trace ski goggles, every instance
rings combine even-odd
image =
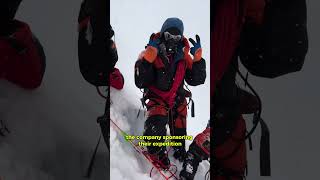
[[[164,32],[164,37],[166,41],[171,40],[173,40],[177,42],[181,40],[182,38],[182,36],[180,35],[173,35],[168,32]]]

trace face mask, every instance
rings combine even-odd
[[[164,41],[165,39],[164,43],[167,55],[168,54],[172,54],[176,52],[177,52],[177,48],[179,43],[181,42],[182,36],[180,35],[173,35],[168,32],[164,32]]]

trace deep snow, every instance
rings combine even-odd
[[[97,95],[96,90],[83,79],[78,68],[77,47],[77,19],[81,1],[77,0],[63,1],[45,1],[29,0],[22,2],[17,15],[18,19],[28,22],[34,32],[40,40],[44,47],[47,58],[47,67],[42,86],[34,91],[27,91],[0,79],[0,118],[6,120],[11,133],[5,138],[0,137],[0,177],[4,180],[36,180],[57,179],[64,180],[83,179],[91,155],[100,133],[100,129],[96,123],[96,118],[104,112],[104,100]],[[102,144],[100,148],[92,179],[106,179],[108,168],[106,168],[106,149]]]
[[[149,173],[152,166],[141,154],[137,153],[129,143],[125,141],[123,135],[118,132],[116,127],[112,125],[111,126],[110,140],[111,144],[110,157],[110,167],[111,179],[116,179],[118,178],[130,180],[150,179],[149,177]],[[136,98],[126,98],[133,96],[131,94],[125,91],[121,92],[117,92],[117,90],[113,89],[111,91],[112,104],[111,109],[111,118],[116,124],[118,126],[129,135],[143,135],[143,130],[145,118],[144,114],[142,109],[139,114],[139,108],[134,100]],[[200,179],[204,179],[205,174],[209,168],[209,163],[205,161],[200,164],[195,180]],[[181,169],[182,164],[172,158],[172,153],[169,153],[169,157],[172,163],[176,164],[178,166],[178,170],[182,170]],[[159,179],[160,175],[155,173],[152,179]],[[192,141],[186,141],[188,147]]]

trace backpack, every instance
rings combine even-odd
[[[240,50],[240,59],[242,63],[248,70],[252,74],[259,77],[274,78],[290,73],[300,71],[304,63],[305,57],[308,50],[307,19],[306,0],[290,0],[279,1],[271,0],[266,3],[264,18],[264,22],[261,26],[250,23],[245,23],[241,37]]]
[[[108,26],[106,21],[103,20],[108,18],[103,15],[107,10],[100,7],[107,7],[102,4],[106,2],[101,0],[101,4],[97,5],[96,6],[95,1],[90,1],[86,0],[82,2],[80,11],[78,19],[79,26],[78,47],[78,55],[80,71],[85,80],[91,84],[95,86],[107,86],[109,83],[109,75],[112,70],[115,63],[110,63],[110,56],[113,43],[112,39],[113,31],[110,25]],[[111,57],[111,61],[116,63],[118,56],[115,48]],[[99,11],[101,11],[105,12],[103,13]]]

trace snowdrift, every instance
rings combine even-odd
[[[141,154],[137,153],[131,145],[124,138],[121,134],[117,132],[116,128],[111,125],[110,128],[110,167],[111,179],[138,180],[161,179],[160,174],[156,173],[156,170],[153,170],[152,174],[153,174],[151,179],[149,175],[152,166]],[[130,135],[142,135],[143,131],[145,118],[143,109],[140,109],[140,105],[139,96],[132,94],[126,90],[120,91],[114,90],[116,89],[111,89],[111,101],[112,101],[110,117],[123,131]],[[209,170],[210,165],[207,161],[203,161],[199,166],[195,179],[196,180],[204,180],[206,172]],[[178,170],[176,174],[178,176],[180,171],[182,167],[182,163],[174,159],[172,155],[172,151],[170,151],[169,156],[170,161],[177,166]],[[192,141],[186,141],[186,145],[188,148]],[[166,133],[169,135],[169,132]]]

